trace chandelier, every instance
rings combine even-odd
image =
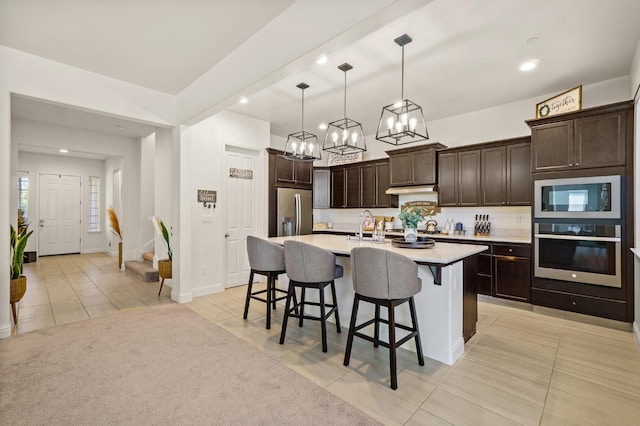
[[[383,107],[376,134],[376,139],[394,145],[401,145],[426,140],[429,138],[427,132],[426,125],[421,107],[408,99],[404,99],[404,46],[412,41],[411,37],[405,34],[394,40],[396,44],[402,47],[402,69],[401,92],[401,100],[393,104]]]
[[[295,86],[302,90],[302,130],[298,132],[290,134],[288,136],[284,151],[283,157],[290,160],[312,162],[321,159],[321,155],[320,148],[318,143],[317,136],[311,133],[304,131],[304,90],[310,86],[303,82]]]
[[[341,155],[345,155],[351,153],[366,151],[366,146],[362,126],[360,123],[348,118],[346,112],[347,99],[346,94],[347,78],[346,73],[353,68],[350,64],[344,63],[337,68],[344,72],[344,111],[343,118],[339,119],[328,124],[323,146],[323,150],[335,153]]]

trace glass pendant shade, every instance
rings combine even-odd
[[[321,152],[316,135],[308,132],[304,131],[304,90],[309,87],[306,83],[301,83],[296,86],[302,90],[302,130],[298,132],[290,134],[288,136],[284,151],[283,158],[298,161],[304,161],[311,162],[321,159]]]
[[[414,102],[404,98],[404,46],[413,40],[406,33],[394,40],[402,49],[402,67],[401,100],[393,104],[383,107],[376,134],[376,139],[394,145],[400,145],[427,140],[429,138],[423,114],[422,108]]]
[[[346,117],[346,72],[353,68],[350,64],[344,63],[338,67],[345,74],[344,114],[344,118],[336,120],[328,124],[323,145],[323,150],[341,155],[366,151],[366,145],[362,125],[358,122]]]

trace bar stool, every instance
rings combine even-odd
[[[336,259],[334,254],[309,244],[297,241],[289,240],[284,242],[286,273],[290,279],[280,339],[280,344],[284,343],[287,325],[289,317],[299,318],[299,327],[303,326],[303,319],[307,319],[321,321],[322,347],[323,352],[327,352],[326,329],[326,319],[335,314],[337,333],[341,332],[337,301],[334,280],[343,276],[343,268],[335,263]],[[319,289],[319,302],[310,302],[305,300],[305,292],[306,288]],[[317,306],[320,310],[320,316],[312,316],[305,313],[305,306]],[[326,286],[330,286],[333,300],[333,304],[326,304],[324,294]],[[295,290],[298,286],[301,290],[300,304],[295,302],[296,295]],[[294,308],[291,307],[291,299],[294,299]]]
[[[276,309],[276,302],[280,300],[284,300],[286,296],[277,297],[277,292],[285,293],[287,291],[277,288],[276,281],[279,274],[285,273],[284,250],[282,246],[253,236],[247,236],[247,249],[249,261],[251,268],[249,281],[248,285],[243,318],[247,319],[250,302],[251,298],[266,303],[266,328],[270,330],[271,324],[271,309]],[[267,285],[266,289],[253,292],[252,290],[254,275],[257,274],[267,276]],[[266,293],[266,298],[259,297],[262,293]]]
[[[414,337],[419,365],[424,366],[424,361],[413,296],[421,291],[422,283],[418,275],[418,268],[415,262],[402,255],[385,250],[365,247],[356,247],[351,250],[351,259],[353,283],[355,294],[344,361],[345,366],[349,365],[351,351],[354,335],[374,343],[374,347],[381,345],[390,349],[390,361],[391,389],[397,389],[397,374],[396,349]],[[358,307],[361,300],[375,305],[375,311],[374,318],[356,326]],[[407,326],[395,322],[395,308],[405,302],[409,303],[412,326]],[[388,324],[389,342],[381,341],[379,335],[380,323]],[[374,323],[374,338],[357,331]],[[411,332],[407,335],[396,341],[396,327]],[[388,311],[388,320],[380,318],[380,306],[386,307]]]

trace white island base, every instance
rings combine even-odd
[[[422,281],[422,291],[415,296],[415,302],[424,355],[449,365],[453,364],[464,353],[463,324],[463,260],[485,250],[488,246],[463,244],[437,243],[433,249],[402,249],[392,246],[389,241],[383,244],[367,241],[347,240],[345,236],[323,235],[307,235],[295,237],[285,237],[269,238],[274,242],[281,243],[289,238],[315,245],[333,252],[338,256],[337,261],[344,269],[344,276],[336,281],[336,290],[341,324],[343,334],[348,331],[354,296],[351,267],[349,255],[351,248],[362,246],[378,248],[394,251],[411,258],[418,263],[418,274]],[[358,323],[371,319],[374,313],[373,306],[361,301],[358,312]],[[410,325],[409,305],[404,304],[396,309],[396,322]],[[435,284],[433,274],[426,263],[437,266],[440,270],[440,284]],[[279,287],[288,288],[288,277],[284,274],[279,277]],[[415,352],[414,340],[405,343],[402,347]],[[307,299],[317,301],[317,292],[307,291]],[[382,338],[387,339],[386,327],[382,326],[380,332]],[[332,300],[329,291],[324,300]],[[385,309],[381,309],[381,316],[386,317]],[[296,322],[290,322],[291,327]],[[328,332],[333,329],[328,326]]]

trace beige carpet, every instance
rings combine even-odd
[[[258,350],[186,308],[176,303],[116,314],[104,317],[28,333],[0,341],[0,425],[19,425],[186,424],[246,425],[269,424],[296,424],[361,425],[378,424],[375,420]]]

